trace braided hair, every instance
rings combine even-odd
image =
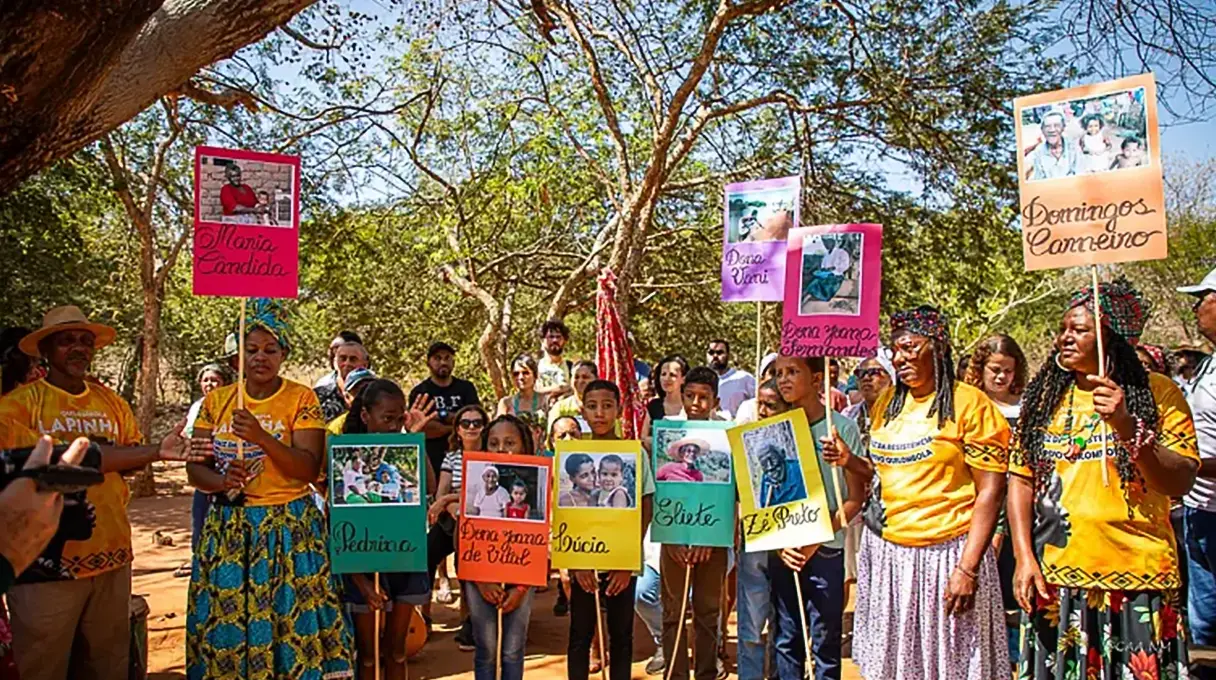
[[[385,396],[390,396],[405,401],[405,395],[399,386],[391,380],[385,379],[376,379],[367,384],[353,400],[343,426],[343,434],[363,434],[369,432],[362,415],[365,408],[369,410]]]
[[[929,339],[933,346],[935,393],[928,416],[937,415],[938,428],[944,427],[945,423],[955,417],[953,402],[956,378],[956,368],[949,343],[935,339]],[[910,390],[909,386],[902,381],[896,381],[894,395],[888,405],[883,418],[888,421],[895,419],[902,410]]]
[[[1019,426],[1019,446],[1013,451],[1013,462],[1027,465],[1032,471],[1036,494],[1044,492],[1055,469],[1056,459],[1048,455],[1044,446],[1045,435],[1065,397],[1075,385],[1075,372],[1063,368],[1057,363],[1059,355],[1058,348],[1047,358],[1025,389]],[[1103,323],[1103,333],[1109,370],[1107,374],[1124,392],[1128,411],[1143,422],[1146,428],[1155,432],[1158,426],[1158,415],[1155,399],[1150,388],[1148,375],[1140,362],[1135,349],[1124,337]],[[1121,487],[1126,495],[1129,483],[1144,482],[1123,443],[1117,443],[1113,451]]]

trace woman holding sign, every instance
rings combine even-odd
[[[865,526],[857,559],[859,585],[855,617],[854,657],[864,678],[963,678],[977,680],[1008,676],[1008,653],[996,561],[989,548],[1005,488],[1009,426],[994,404],[977,388],[956,382],[947,320],[936,308],[922,306],[891,317],[891,340],[899,382],[880,396],[872,412],[870,455],[876,474],[863,516]]]
[[[311,388],[280,377],[281,362],[290,354],[289,329],[281,306],[268,299],[251,300],[245,326],[246,384],[219,387],[207,395],[196,421],[192,443],[198,453],[214,454],[215,464],[188,463],[189,482],[213,498],[194,560],[188,598],[186,669],[188,678],[237,678],[261,669],[282,677],[351,677],[352,636],[339,607],[340,583],[330,572],[325,519],[312,498],[309,484],[318,478],[323,458],[325,425],[317,399]],[[239,407],[242,386],[244,407]]]
[[[1125,280],[1099,286],[1101,329],[1096,326],[1092,288],[1077,291],[1063,317],[1052,353],[1025,390],[1018,443],[1012,455],[1008,508],[1017,565],[1013,591],[1026,612],[1019,678],[1056,678],[1060,668],[1075,668],[1079,677],[1186,677],[1187,658],[1183,619],[1176,607],[1179,578],[1174,533],[1169,521],[1170,497],[1184,495],[1193,484],[1198,466],[1196,435],[1189,408],[1179,389],[1165,376],[1146,373],[1128,339],[1138,337],[1147,317],[1146,303]],[[1109,484],[1102,481],[1102,466],[1108,466]]]

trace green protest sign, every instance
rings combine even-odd
[[[354,434],[327,437],[330,522],[330,553],[333,573],[421,572],[426,570],[426,492],[423,458],[426,439],[420,434]]]
[[[654,542],[700,546],[729,547],[734,546],[736,497],[730,445],[726,432],[734,423],[718,421],[659,420],[654,425],[652,452],[656,486],[654,499],[651,535]]]

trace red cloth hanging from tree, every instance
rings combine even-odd
[[[643,423],[644,408],[640,401],[632,351],[629,345],[627,332],[619,315],[616,300],[617,291],[615,274],[609,268],[604,268],[599,276],[596,300],[597,354],[597,369],[600,378],[613,382],[620,388],[622,396],[622,408],[621,419],[625,439],[639,439]]]

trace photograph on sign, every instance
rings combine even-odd
[[[822,315],[826,314],[855,316],[860,314],[863,282],[862,272],[863,262],[860,256],[863,251],[864,233],[826,233],[803,242],[800,291],[802,295],[797,313],[801,316]]]
[[[637,506],[636,489],[638,470],[638,455],[629,453],[590,453],[577,452],[564,455],[559,473],[558,508],[633,508]]]
[[[252,160],[232,154],[200,154],[196,213],[197,221],[293,229],[297,227],[296,163],[265,160]]]
[[[1162,259],[1169,254],[1155,80],[1151,73],[1116,80],[1021,97],[1014,101],[1019,208],[1025,268],[1035,270]]]
[[[805,500],[807,496],[802,466],[798,454],[792,422],[784,420],[743,433],[742,438],[745,457],[747,461],[752,495],[757,501],[757,507],[764,508]]]
[[[789,231],[794,225],[794,213],[798,197],[797,186],[770,189],[742,190],[735,193],[728,193],[728,242],[733,243],[785,240]]]
[[[548,467],[507,463],[474,462],[467,465],[464,479],[465,511],[469,517],[496,518],[529,522],[544,522],[546,518],[545,507],[548,484]]]
[[[416,446],[381,446],[331,446],[331,460],[335,471],[341,474],[334,479],[334,505],[344,505],[353,506],[375,504],[385,505],[390,504],[417,505],[420,501],[418,478],[419,450]]]
[[[653,441],[656,469],[655,478],[657,482],[675,482],[721,484],[732,484],[730,446],[724,429],[705,430],[701,429],[692,430],[685,427],[656,426]]]
[[[800,176],[786,177],[729,184],[725,186],[723,218],[722,300],[730,302],[745,301],[780,301],[784,290],[786,263],[786,240],[790,231],[798,226],[800,191]]]

